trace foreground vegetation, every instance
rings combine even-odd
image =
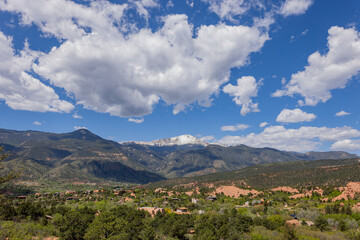
[[[332,199],[341,193],[337,190],[327,186],[322,196],[313,192],[312,197],[293,199],[289,198],[292,194],[279,191],[265,191],[256,196],[251,195],[235,197],[226,196],[222,193],[214,195],[212,187],[202,187],[190,194],[187,189],[183,187],[173,189],[115,188],[111,188],[92,191],[69,191],[65,193],[39,193],[22,196],[11,195],[9,191],[2,194],[0,208],[0,239],[42,239],[46,237],[54,237],[62,239],[190,239],[360,239],[360,212],[352,207],[359,202],[358,197],[347,201],[323,202],[324,197]],[[153,211],[147,211],[152,207],[156,207]],[[296,221],[294,226],[290,221]]]

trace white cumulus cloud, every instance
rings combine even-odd
[[[42,124],[42,123],[38,121],[34,121],[33,124],[34,125],[41,126]]]
[[[18,13],[23,24],[28,25],[35,24],[46,35],[50,35],[64,40],[60,46],[54,48],[47,54],[43,53],[32,67],[35,72],[57,87],[65,89],[69,96],[73,96],[76,103],[87,109],[122,117],[140,117],[151,113],[154,105],[161,101],[174,106],[174,115],[192,104],[198,104],[205,107],[211,106],[214,95],[218,93],[221,86],[228,81],[231,68],[244,66],[249,63],[249,55],[260,50],[269,38],[267,33],[255,26],[230,26],[223,23],[200,27],[195,31],[185,15],[170,15],[162,18],[163,26],[156,31],[145,28],[138,30],[124,20],[123,12],[135,2],[147,7],[156,7],[157,1],[146,0],[134,1],[128,4],[115,4],[105,1],[92,1],[87,5],[78,4],[72,1],[60,0],[53,1],[39,0],[32,3],[26,0],[0,1],[0,9]],[[258,106],[245,98],[242,112],[256,111]],[[65,102],[60,102],[58,107],[61,111]],[[66,111],[70,108],[68,104]]]
[[[248,11],[250,9],[251,5],[251,1],[237,0],[203,0],[201,1],[206,2],[210,5],[209,10],[217,14],[220,18],[225,19],[233,19],[234,16],[241,15]]]
[[[201,140],[207,142],[211,142],[215,140],[215,137],[212,135],[207,135],[209,136],[203,136],[198,138]]]
[[[87,127],[81,126],[74,126],[74,130],[87,129]]]
[[[299,94],[305,98],[305,102],[299,101],[300,105],[310,105],[314,106],[320,102],[325,102],[331,98],[331,90],[345,88],[348,81],[359,73],[360,69],[360,41],[359,34],[354,28],[345,29],[341,27],[334,26],[329,29],[328,44],[328,53],[322,56],[319,51],[310,55],[308,59],[309,65],[305,67],[305,70],[292,74],[291,79],[285,86],[284,90],[278,90],[272,95],[276,97],[280,97],[285,95],[292,96],[295,94]]]
[[[268,125],[270,123],[266,122],[263,122],[258,125],[262,128]]]
[[[259,112],[258,103],[253,103],[252,98],[257,96],[258,92],[258,89],[260,85],[255,79],[254,77],[250,76],[244,76],[244,77],[237,79],[237,85],[227,84],[223,89],[223,91],[233,97],[233,101],[238,105],[242,107],[241,110],[241,115],[245,115],[249,113],[250,112]]]
[[[19,13],[22,24],[27,25],[36,24],[44,34],[47,34],[62,39],[74,40],[87,35],[87,31],[97,32],[103,34],[113,34],[118,31],[112,23],[122,23],[122,18],[124,10],[127,8],[127,4],[113,4],[107,1],[93,1],[89,2],[89,6],[78,4],[72,1],[62,0],[38,0],[34,1],[20,0],[9,0],[5,1],[0,1],[0,10]]]
[[[17,55],[12,47],[12,38],[5,36],[1,31],[0,33],[0,100],[4,100],[7,105],[13,109],[18,110],[23,110],[43,112],[49,111],[56,112],[70,112],[74,107],[71,103],[59,99],[59,96],[55,93],[54,89],[46,85],[39,80],[30,75],[31,67],[35,58],[40,54],[32,51],[30,51],[26,43],[24,49]]]
[[[291,123],[304,122],[309,122],[315,119],[316,117],[316,115],[312,113],[307,113],[303,111],[300,109],[297,108],[292,110],[288,109],[283,109],[277,117],[276,121],[279,122]]]
[[[73,118],[78,119],[82,119],[83,117],[77,113],[74,113],[73,116]]]
[[[244,130],[250,127],[249,125],[245,124],[235,124],[237,125],[232,125],[222,126],[221,129],[223,131],[233,131]]]
[[[327,142],[333,142],[360,137],[360,131],[347,126],[334,128],[322,127],[301,127],[297,129],[288,129],[283,126],[271,126],[266,128],[260,133],[251,133],[247,135],[239,136],[226,136],[219,140],[220,144],[234,145],[245,144],[254,147],[270,147],[288,151],[314,151]]]
[[[360,139],[352,139],[354,140],[349,139],[345,139],[345,140],[338,141],[331,145],[333,146],[329,147],[333,150],[350,151],[360,151]]]
[[[149,17],[149,15],[148,8],[152,8],[159,7],[159,3],[158,5],[157,1],[149,0],[141,0],[139,1],[131,1],[135,6],[139,15],[144,17],[147,21]]]
[[[218,15],[222,20],[226,19],[232,21],[237,21],[235,18],[240,17],[248,12],[252,9],[262,10],[266,10],[266,6],[265,1],[261,0],[250,0],[252,1],[244,0],[202,0],[202,2],[209,4],[209,10],[213,12]]]
[[[129,118],[128,120],[129,122],[133,122],[138,124],[144,122],[144,118]]]
[[[222,24],[215,26],[202,26],[199,30],[196,38],[192,38],[192,28],[185,15],[175,15],[166,17],[164,27],[155,33],[145,29],[126,38],[120,35],[109,37],[98,34],[93,34],[72,42],[68,41],[58,48],[54,48],[49,54],[40,58],[38,65],[34,67],[36,72],[44,76],[57,86],[64,88],[78,99],[78,103],[89,109],[123,117],[141,116],[151,113],[153,106],[161,99],[169,104],[173,104],[175,114],[183,110],[189,105],[195,102],[202,106],[211,106],[211,96],[218,91],[219,87],[228,80],[230,68],[245,65],[251,52],[260,50],[264,42],[268,39],[267,35],[262,35],[257,29],[241,26],[227,26]],[[98,79],[106,79],[100,85]]]
[[[304,14],[312,4],[313,2],[313,0],[286,0],[284,4],[281,6],[280,10],[280,14],[281,14],[286,17],[287,16],[293,15],[297,15]]]
[[[347,112],[342,110],[342,111],[336,113],[335,116],[344,116],[349,115],[351,114]]]

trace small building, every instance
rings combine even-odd
[[[35,197],[40,197],[44,194],[41,193],[35,193]]]
[[[69,190],[70,191],[66,191],[65,194],[68,195],[72,195],[76,193],[75,191]]]
[[[252,206],[259,205],[263,204],[264,203],[260,200],[253,200],[251,203]]]
[[[153,191],[156,193],[165,193],[166,191],[166,190],[162,188],[158,188]]]
[[[185,207],[179,207],[181,208],[177,208],[175,211],[176,214],[189,214],[191,213],[187,211],[189,210]]]
[[[203,215],[201,214],[205,214],[205,211],[201,210],[200,211],[199,209],[198,214]]]
[[[177,208],[176,211],[177,212],[187,212],[188,209],[185,207],[179,207],[181,208]]]
[[[195,198],[192,198],[191,201],[192,203],[197,204],[199,200]]]
[[[15,198],[20,199],[26,199],[28,197],[26,196],[18,196]]]
[[[209,201],[213,201],[213,202],[217,200],[217,197],[215,196],[209,196],[204,200]]]
[[[315,225],[313,221],[305,221],[308,226],[314,226]]]
[[[125,197],[124,200],[124,202],[133,201],[133,199],[129,197]]]
[[[77,200],[79,198],[75,197],[67,197],[66,200],[70,200],[68,201],[73,200]]]

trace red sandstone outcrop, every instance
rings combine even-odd
[[[254,195],[258,195],[260,192],[256,190],[252,189],[251,190],[247,189],[243,189],[233,186],[222,186],[217,188],[216,187],[215,193],[222,194],[220,193],[224,193],[224,195],[232,197],[240,197],[240,195],[249,195],[250,193]]]
[[[317,187],[316,188],[310,191],[308,191],[304,193],[299,193],[289,197],[290,198],[295,199],[307,197],[311,197],[314,191],[315,192],[317,193],[321,196],[323,196],[323,192],[325,192],[323,190]]]
[[[271,189],[269,190],[276,192],[274,191],[279,191],[293,193],[298,193],[300,192],[296,189],[290,187],[284,186],[279,186],[279,187]]]
[[[333,202],[343,199],[346,200],[350,199],[354,199],[356,194],[360,194],[360,182],[350,182],[345,186],[347,187],[339,188],[340,192],[342,189],[342,193],[338,196],[332,199],[332,203]]]
[[[290,198],[293,199],[303,198],[307,197],[311,197],[311,193],[301,193],[297,194],[294,195],[288,197]]]

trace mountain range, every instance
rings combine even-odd
[[[353,158],[351,159],[337,159],[325,160],[303,161],[298,161],[271,163],[251,166],[239,170],[228,172],[222,172],[200,176],[184,178],[169,179],[152,183],[147,186],[150,188],[171,188],[177,186],[189,187],[190,189],[194,189],[194,184],[198,186],[231,186],[233,185],[246,188],[250,187],[257,189],[268,189],[283,186],[287,186],[299,188],[327,187],[333,189],[334,186],[344,186],[350,182],[360,182],[360,158]]]
[[[0,143],[10,155],[3,163],[8,170],[18,170],[22,172],[21,179],[25,180],[48,181],[89,181],[94,182],[109,181],[141,183],[153,182],[170,178],[199,176],[212,173],[233,171],[257,164],[305,160],[358,158],[357,155],[344,152],[320,152],[298,153],[282,151],[270,148],[254,148],[243,145],[235,146],[224,146],[208,143],[190,135],[186,135],[147,142],[128,142],[120,143],[102,138],[85,129],[81,129],[70,133],[59,134],[34,131],[20,131],[0,129]]]

